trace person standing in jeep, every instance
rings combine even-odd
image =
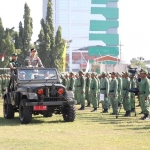
[[[25,60],[29,60],[31,64],[30,65],[34,67],[40,67],[44,68],[44,67],[40,58],[37,56],[36,55],[37,52],[36,49],[32,48],[30,53],[30,57],[29,55]]]

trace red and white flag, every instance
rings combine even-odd
[[[3,63],[4,59],[4,54],[2,54],[1,56],[1,60]]]

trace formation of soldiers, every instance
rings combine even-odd
[[[2,89],[6,89],[6,88],[8,84],[10,79],[10,75],[8,74],[1,74],[0,77],[0,99],[4,93],[4,90]]]
[[[118,110],[123,104],[123,110],[124,108],[125,112],[124,116],[127,117],[131,116],[131,112],[135,112],[135,97],[136,97],[134,93],[130,93],[128,90],[132,88],[138,88],[139,90],[138,97],[142,112],[144,115],[141,119],[145,120],[149,119],[149,114],[150,102],[149,98],[150,90],[150,82],[148,78],[147,77],[148,73],[147,70],[141,69],[142,70],[138,74],[134,75],[127,72],[118,73],[114,72],[110,73],[106,72],[102,72],[101,74],[98,74],[94,72],[90,73],[85,73],[81,70],[77,73],[72,72],[68,73],[62,74],[62,84],[67,88],[65,89],[70,90],[74,92],[74,98],[77,102],[77,105],[81,105],[80,109],[78,110],[83,110],[87,107],[91,107],[92,104],[93,110],[90,112],[96,112],[100,104],[101,101],[102,104],[102,113],[107,113],[111,106],[112,108],[112,115],[116,115],[118,114]],[[85,106],[85,105],[86,100],[87,101],[87,105]]]

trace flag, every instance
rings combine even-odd
[[[86,70],[85,72],[88,72],[90,68],[89,60],[88,59]]]
[[[64,48],[62,56],[63,62],[63,71],[65,71],[66,67],[66,52],[67,46],[67,42],[65,42]]]
[[[1,60],[3,63],[4,59],[4,54],[2,54],[1,56]]]

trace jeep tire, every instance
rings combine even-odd
[[[62,112],[64,121],[67,122],[73,122],[75,119],[76,114],[75,105],[65,105],[67,106],[63,106],[63,111]]]
[[[24,99],[22,100],[21,101],[19,107],[19,116],[21,124],[27,124],[31,122],[32,120],[32,107],[30,106],[25,106],[25,102],[28,102],[26,101],[28,100]]]
[[[13,104],[8,104],[7,97],[4,99],[3,108],[3,110],[4,118],[9,119],[15,118],[14,117],[14,109],[12,105]]]

